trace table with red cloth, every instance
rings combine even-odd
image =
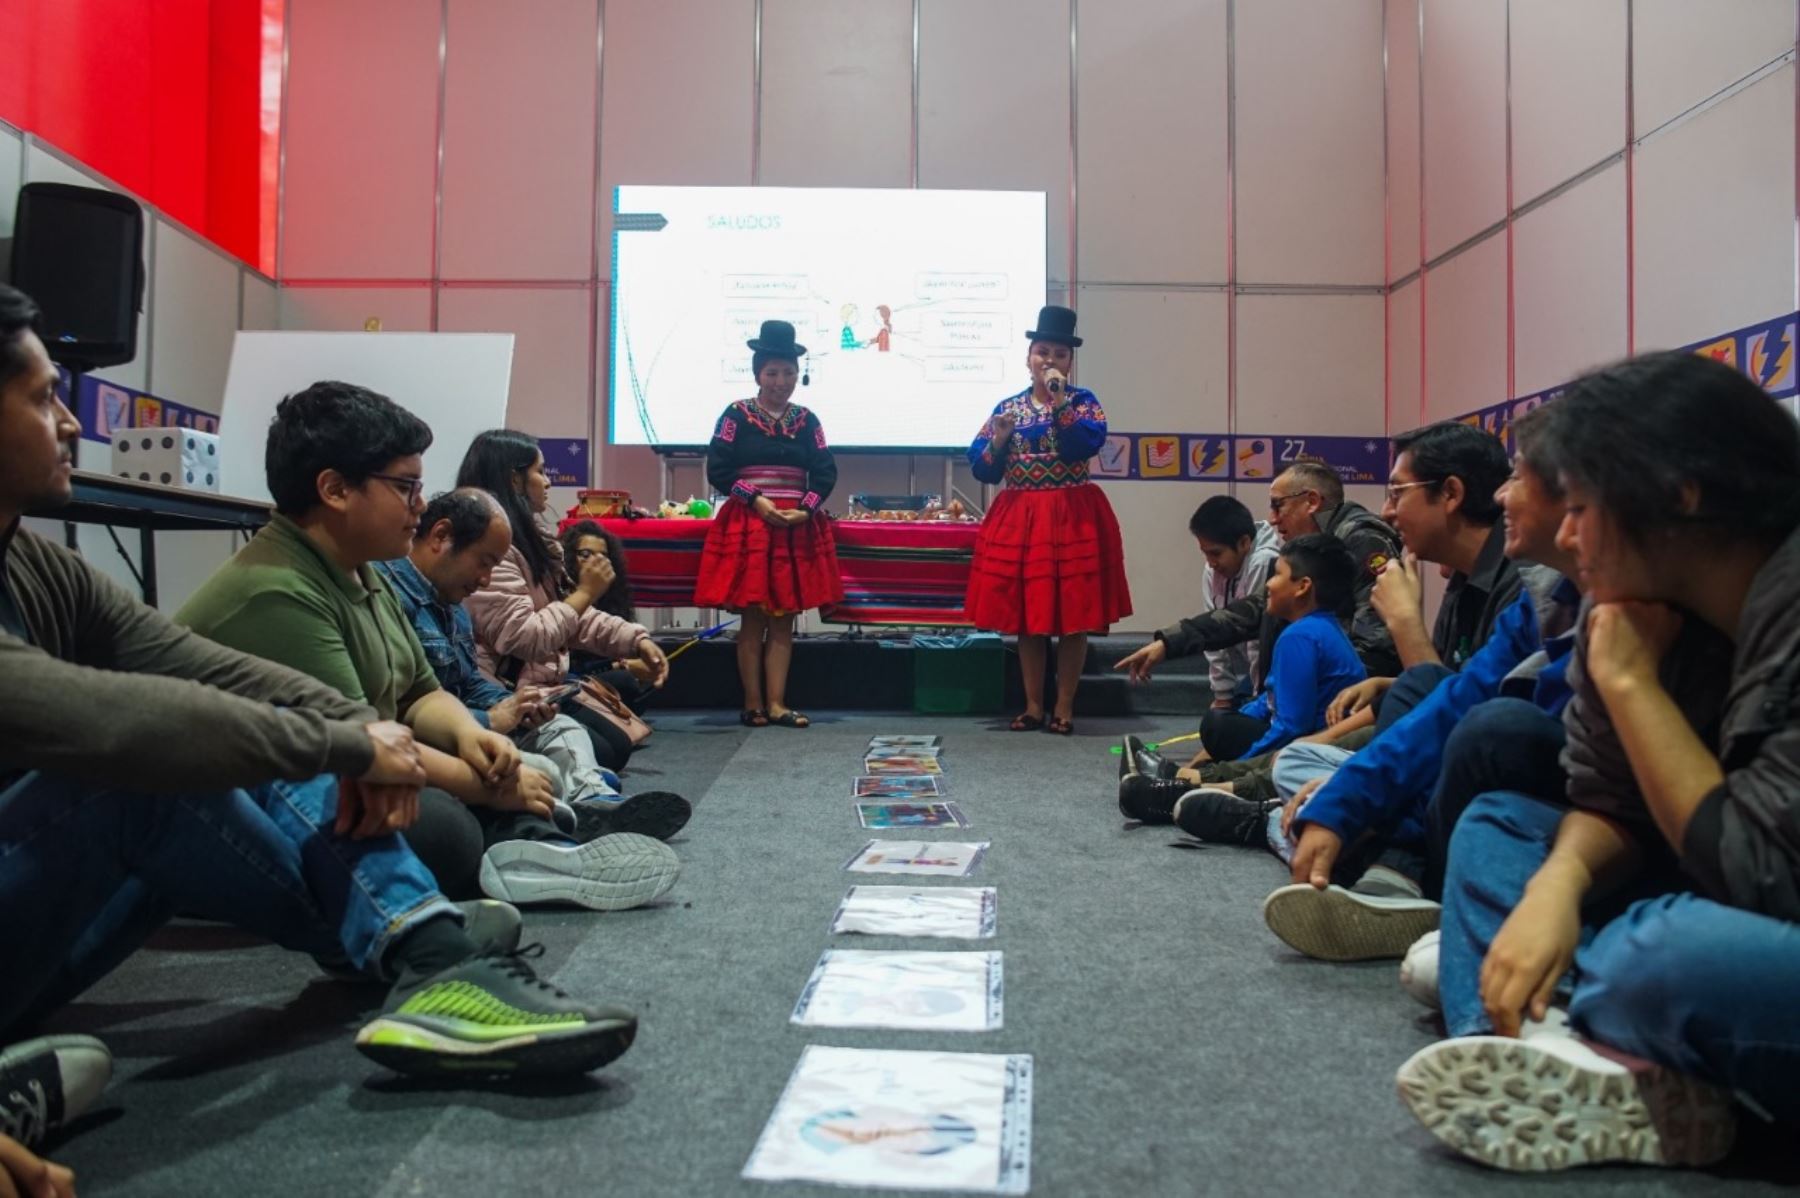
[[[979,523],[968,522],[835,521],[833,528],[845,599],[820,611],[823,619],[834,623],[966,627],[964,600]],[[634,603],[643,607],[693,607],[693,591],[710,519],[608,518],[598,521],[623,542]]]

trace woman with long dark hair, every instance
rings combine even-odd
[[[612,583],[594,602],[595,607],[630,623],[636,619],[623,543],[619,537],[594,520],[582,520],[565,528],[559,536],[565,580],[570,588],[579,584],[581,569],[598,560],[605,560],[612,572]],[[632,710],[642,715],[653,692],[653,669],[637,657],[617,661],[576,649],[571,654],[572,667],[576,674],[593,677],[615,689]]]
[[[1697,1166],[1720,1159],[1732,1145],[1735,1096],[1782,1123],[1800,1124],[1800,1022],[1793,1003],[1800,992],[1800,605],[1800,427],[1746,376],[1716,361],[1673,351],[1643,356],[1581,377],[1554,406],[1554,450],[1568,505],[1558,544],[1575,556],[1592,604],[1567,673],[1574,695],[1564,717],[1566,790],[1550,794],[1481,794],[1457,821],[1447,860],[1438,967],[1439,993],[1450,1038],[1420,1051],[1399,1072],[1401,1096],[1431,1131],[1460,1152],[1500,1168],[1538,1170],[1614,1161]]]
[[[537,522],[548,507],[549,480],[535,438],[510,430],[491,430],[475,437],[458,471],[457,486],[484,489],[496,497],[512,526],[514,543],[485,586],[466,602],[476,632],[478,659],[483,671],[507,685],[531,684],[554,688],[563,684],[569,672],[569,652],[577,647],[612,659],[634,657],[643,662],[655,687],[667,678],[668,661],[645,627],[606,612],[597,602],[611,587],[614,575],[605,559],[581,564],[571,584],[564,578],[560,546]],[[630,735],[581,692],[564,699],[561,709],[588,729],[600,764],[614,770],[622,768],[634,748]]]

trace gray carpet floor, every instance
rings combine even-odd
[[[1774,1193],[1800,1180],[1790,1142],[1761,1131],[1726,1167],[1705,1174],[1606,1168],[1546,1179],[1492,1174],[1441,1151],[1396,1101],[1393,1070],[1435,1033],[1420,1009],[1398,991],[1392,963],[1333,967],[1287,952],[1260,923],[1259,900],[1285,877],[1274,858],[1251,850],[1196,846],[1168,830],[1125,825],[1115,810],[1112,744],[1122,731],[1176,733],[1175,721],[1084,720],[1074,738],[1004,733],[992,719],[823,715],[811,731],[742,730],[730,713],[664,715],[656,739],[633,763],[631,787],[678,789],[696,800],[695,820],[675,843],[686,864],[678,887],[656,908],[600,916],[570,910],[528,913],[526,936],[547,946],[544,969],[569,991],[636,1008],[643,1022],[637,1046],[596,1077],[529,1092],[421,1085],[384,1074],[354,1052],[350,1038],[381,994],[321,977],[309,962],[211,925],[176,925],[58,1018],[56,1029],[97,1033],[119,1057],[105,1108],[53,1148],[89,1195],[758,1195],[825,1191],[744,1181],[738,1175],[805,1044],[1031,1053],[1035,1056],[1034,1195],[1383,1194],[1559,1192],[1621,1195]],[[840,867],[862,841],[847,784],[872,733],[940,732],[953,791],[991,852],[970,882],[995,885],[1006,982],[1004,1030],[981,1035],[851,1032],[795,1027],[788,1014],[829,936],[826,924],[851,879]],[[882,939],[881,947],[946,948],[951,942]]]

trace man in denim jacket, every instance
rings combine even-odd
[[[524,686],[513,692],[487,678],[478,668],[472,620],[461,602],[488,582],[489,574],[511,546],[511,525],[493,498],[479,489],[465,488],[436,496],[422,513],[410,557],[376,563],[412,624],[439,683],[464,703],[479,724],[511,737],[525,752],[541,757],[535,764],[559,782],[558,793],[569,811],[559,813],[559,820],[573,819],[581,839],[618,832],[635,832],[666,839],[686,824],[692,806],[678,794],[651,791],[628,797],[620,795],[617,776],[598,766],[588,734],[573,718],[558,714],[539,688]]]

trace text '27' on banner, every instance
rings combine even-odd
[[[1267,482],[1297,462],[1310,461],[1331,466],[1347,485],[1384,485],[1389,469],[1389,445],[1386,437],[1302,436],[1116,433],[1109,435],[1089,467],[1092,476],[1105,479],[1172,480],[1195,482]]]

